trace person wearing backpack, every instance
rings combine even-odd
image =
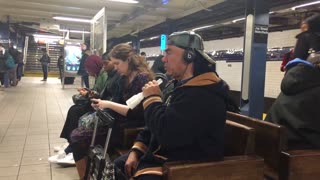
[[[41,62],[43,74],[43,79],[40,81],[47,81],[48,71],[48,66],[50,63],[50,58],[48,54],[47,55],[47,51],[44,47],[44,49],[42,49],[43,55],[40,59],[39,61]]]

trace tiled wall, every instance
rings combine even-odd
[[[227,63],[224,61],[217,61],[217,71],[220,76],[229,84],[231,90],[239,91],[241,87],[242,62],[237,62]],[[265,91],[265,97],[269,97],[276,98],[280,91],[280,84],[284,73],[280,71],[280,61],[268,61],[266,68]],[[290,30],[286,31],[269,33],[268,42],[268,48],[279,47],[283,47],[294,46],[296,41],[295,37],[299,32],[301,30]],[[205,41],[204,44],[206,51],[222,50],[231,49],[242,49],[243,45],[243,37],[237,37],[239,38],[234,38],[219,40],[209,41]],[[156,55],[160,53],[159,47],[154,47],[150,48],[145,48],[140,50],[145,52],[149,55],[154,54]]]
[[[228,63],[225,61],[217,61],[217,71],[220,77],[226,81],[229,85],[231,90],[238,91],[240,91],[241,87],[242,64],[242,62],[236,62]],[[280,71],[280,66],[281,62],[279,61],[268,61],[267,64],[266,68],[265,89],[265,97],[267,97],[276,98],[280,92],[280,84],[284,73]]]

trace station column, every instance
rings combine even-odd
[[[240,104],[241,114],[247,115],[251,117],[262,119],[262,115],[264,110],[264,100],[265,78],[266,67],[267,51],[268,30],[269,22],[269,5],[267,0],[246,0],[246,22],[244,40],[244,58],[242,75],[241,94],[241,100]]]

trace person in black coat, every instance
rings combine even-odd
[[[288,131],[288,149],[320,149],[320,115],[319,111],[320,103],[320,54],[318,53],[307,61],[298,59],[289,62],[286,67],[286,73],[281,83],[281,92],[267,114],[266,121],[282,125],[286,127]]]
[[[82,52],[82,56],[80,60],[79,70],[78,70],[77,74],[80,75],[81,75],[81,84],[84,84],[86,88],[90,88],[89,83],[89,76],[85,68],[85,62],[88,57],[91,53],[90,54],[90,49],[89,51],[86,44],[82,44],[81,46]]]
[[[318,14],[310,17],[306,19],[302,22],[301,27],[302,32],[296,36],[297,40],[296,45],[294,49],[294,58],[299,58],[305,60],[306,60],[311,53],[314,53],[320,51],[320,15]]]
[[[126,155],[122,156],[115,160],[115,167],[121,171],[121,173],[117,171],[116,178],[118,179],[125,178],[120,174],[125,174],[127,178],[142,179],[162,179],[162,166],[164,162],[170,161],[191,160],[212,159],[219,160],[223,158],[224,136],[224,129],[226,117],[226,112],[227,90],[222,80],[212,70],[212,66],[215,62],[204,53],[202,40],[200,36],[194,33],[186,32],[177,32],[169,36],[166,54],[163,59],[166,71],[174,80],[174,88],[165,99],[161,98],[161,92],[159,86],[156,81],[151,81],[142,88],[144,98],[143,103],[146,128],[138,136],[130,152]]]

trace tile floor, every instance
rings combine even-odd
[[[63,126],[66,115],[69,108],[72,104],[71,96],[76,93],[76,88],[80,85],[79,80],[73,85],[67,85],[63,90],[60,81],[56,78],[49,78],[47,82],[42,82],[40,77],[23,77],[17,87],[6,88],[0,87],[0,180],[33,180],[37,179],[46,180],[70,180],[79,179],[75,167],[63,167],[48,163],[47,159],[49,155],[53,155],[53,147],[64,144],[65,140],[58,137]]]

